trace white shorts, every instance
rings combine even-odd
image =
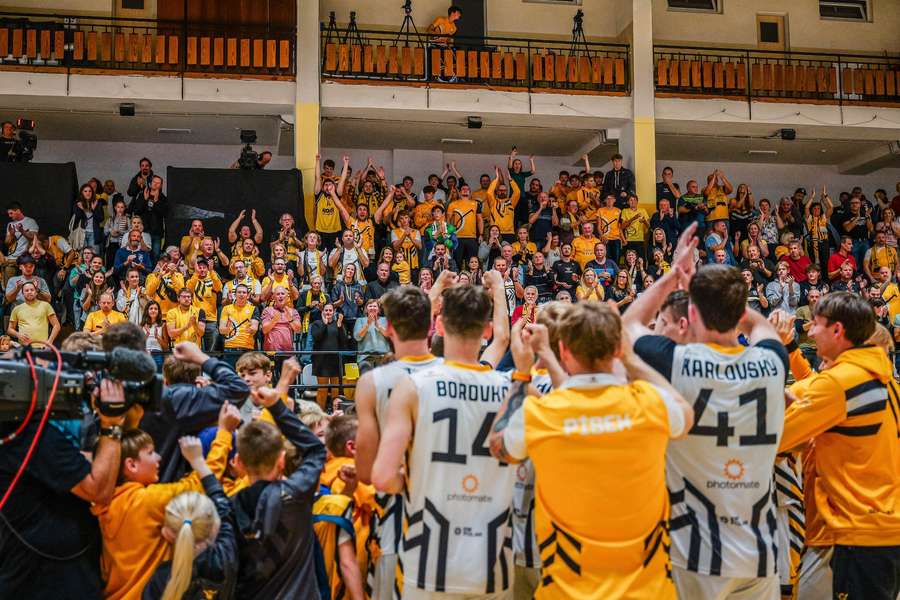
[[[673,566],[672,573],[679,598],[693,600],[780,600],[780,583],[777,576],[761,578],[740,578],[703,575]]]
[[[463,594],[432,592],[405,585],[402,600],[513,600],[513,592],[512,588],[505,591],[491,594]]]
[[[374,580],[372,586],[372,600],[392,600],[395,596],[395,588],[396,572],[398,561],[398,554],[385,554],[380,557],[374,566]]]
[[[513,588],[514,592],[514,600],[532,600],[539,583],[540,577],[540,568],[530,568],[516,564],[515,568],[515,572]]]
[[[828,599],[832,598],[832,590],[833,576],[830,563],[833,553],[833,548],[829,546],[821,547],[807,546],[802,558],[799,575],[797,600],[818,600],[823,598]]]

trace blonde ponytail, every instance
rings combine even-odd
[[[166,507],[164,526],[176,534],[173,557],[171,563],[171,574],[161,600],[181,600],[191,583],[193,562],[195,555],[195,548],[197,544],[214,541],[220,525],[220,520],[213,503],[207,496],[196,492],[185,492],[172,499]]]

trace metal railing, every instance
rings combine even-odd
[[[838,104],[880,104],[900,102],[900,57],[807,52],[731,49],[685,46],[654,46],[656,94],[733,98],[752,100],[778,100],[805,103]]]
[[[550,41],[524,38],[454,36],[450,44],[442,43],[442,36],[403,31],[359,30],[352,25],[342,29],[333,24],[321,24],[322,61],[321,70],[324,79],[385,81],[423,85],[477,86],[528,91],[586,92],[625,95],[630,89],[629,45],[625,44]]]
[[[230,26],[182,21],[174,21],[0,12],[0,65],[19,65],[31,70],[54,69],[89,69],[172,74],[200,73],[247,76],[268,76],[292,78],[295,74],[296,30],[261,26]]]

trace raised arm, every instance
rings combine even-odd
[[[322,187],[321,166],[321,156],[317,153],[315,157],[315,170],[314,175],[315,179],[314,188],[314,195],[318,195],[321,191]]]
[[[234,244],[238,238],[237,233],[237,229],[241,222],[245,218],[246,211],[242,210],[239,214],[237,218],[230,224],[228,231],[228,242]]]
[[[261,225],[257,219],[256,214],[256,210],[252,208],[251,213],[251,221],[254,228],[254,240],[257,245],[262,244],[263,240],[263,230]]]
[[[350,158],[348,155],[343,155],[343,164],[341,173],[339,181],[336,187],[337,195],[342,197],[343,193],[345,184],[347,180]]]
[[[499,272],[492,270],[485,273],[484,278],[484,284],[491,294],[493,303],[493,314],[492,318],[493,334],[492,340],[482,354],[481,360],[496,367],[506,353],[510,340],[509,316],[503,280]]]
[[[386,209],[393,201],[395,190],[393,186],[391,186],[386,196],[376,211],[374,218],[376,223],[379,224],[383,223],[384,213]]]

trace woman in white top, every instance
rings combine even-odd
[[[161,369],[163,362],[163,352],[167,351],[169,347],[169,341],[163,321],[160,306],[156,301],[150,301],[145,308],[141,324],[142,329],[147,336],[146,348],[151,354],[158,368]]]

